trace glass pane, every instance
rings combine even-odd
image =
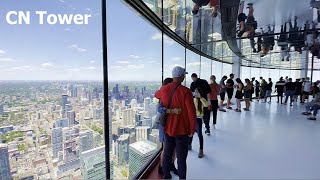
[[[221,80],[222,78],[222,71],[223,73],[222,68],[222,63],[220,62],[212,61],[212,74],[216,76],[217,82]]]
[[[186,19],[186,15],[185,0],[173,0],[175,1],[164,0],[163,3],[163,22],[173,31],[182,38],[185,39]]]
[[[211,73],[212,69],[211,64],[212,61],[209,59],[202,57],[201,60],[201,73],[200,78],[208,81],[209,83],[210,81],[210,76],[212,75]]]
[[[170,77],[172,77],[172,69],[176,66],[186,67],[185,66],[185,48],[171,39],[166,36],[165,35],[164,42],[164,79]]]
[[[87,167],[98,164],[94,177],[105,178],[105,150],[103,133],[104,129],[104,110],[103,81],[103,63],[101,49],[101,7],[100,2],[87,0],[71,1],[50,1],[34,0],[30,3],[23,3],[18,0],[2,1],[1,6],[2,10],[28,10],[32,13],[41,10],[47,10],[52,15],[44,15],[44,22],[41,26],[34,16],[29,25],[8,25],[2,20],[0,38],[1,58],[0,73],[0,92],[1,96],[0,115],[0,154],[1,168],[0,179],[84,179],[93,171]],[[86,25],[63,25],[57,24],[51,25],[58,13],[74,14],[91,15]],[[17,19],[13,15],[11,19]]]
[[[120,1],[108,1],[107,13],[108,31],[108,87],[110,105],[109,109],[111,130],[110,135],[112,141],[110,147],[110,165],[111,177],[114,179],[133,179],[160,149],[159,132],[154,123],[156,112],[157,101],[154,97],[154,93],[161,87],[162,73],[162,37],[159,31]],[[165,43],[174,43],[168,39]],[[127,27],[131,27],[129,31]]]
[[[192,73],[196,73],[199,77],[200,75],[200,56],[198,54],[194,53],[191,51],[187,50],[187,60],[186,58],[187,65],[186,69],[189,74],[187,75],[186,80],[186,86],[189,88],[192,82],[191,75]]]

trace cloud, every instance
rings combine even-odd
[[[24,71],[32,71],[34,68],[30,66],[26,66],[28,65],[24,66],[21,66],[10,68],[11,71],[17,71],[15,70]]]
[[[144,68],[144,64],[139,64],[135,65],[129,65],[126,67],[130,70],[139,69],[143,69]]]
[[[130,64],[130,62],[128,61],[117,61],[117,63],[122,64]]]
[[[156,33],[150,38],[153,40],[162,40],[162,34],[160,33]],[[168,37],[166,36],[164,36],[164,43],[168,44],[169,45],[173,45],[174,43],[174,41]]]
[[[0,58],[0,62],[14,62],[17,61],[11,58]]]
[[[86,52],[87,50],[88,49],[80,48],[77,44],[73,44],[69,46],[68,47],[68,48],[73,49],[79,52]]]
[[[92,66],[90,67],[84,68],[87,70],[96,70],[97,68]]]
[[[200,62],[193,62],[191,63],[187,63],[187,66],[200,66]],[[204,64],[203,62],[202,64]]]
[[[5,51],[0,49],[0,54],[5,54],[7,52]]]
[[[82,70],[79,68],[68,68],[70,69],[66,69],[66,71],[74,72],[78,72]]]
[[[112,70],[115,70],[116,71],[121,69],[123,67],[119,66],[115,66],[114,65],[110,66],[111,71]]]
[[[95,63],[95,61],[91,61],[88,63],[93,64]]]
[[[85,10],[90,12],[91,10],[91,8],[86,8]]]
[[[65,0],[59,0],[59,2],[64,3],[65,3]]]
[[[53,66],[53,64],[51,63],[45,63],[41,64],[41,67],[44,68],[52,68]]]
[[[140,59],[142,57],[135,55],[131,55],[128,57],[135,59]]]
[[[180,57],[173,57],[172,60],[175,61],[181,61],[183,59]]]

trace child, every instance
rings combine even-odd
[[[197,114],[196,121],[196,131],[198,135],[200,144],[200,148],[198,156],[200,158],[204,157],[203,156],[203,139],[202,128],[204,112],[204,107],[208,107],[208,102],[205,98],[201,97],[202,92],[200,88],[196,88],[198,89],[195,89],[195,93],[194,102],[196,109],[196,116]],[[189,145],[191,146],[193,137],[190,137],[189,141]]]

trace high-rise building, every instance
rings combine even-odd
[[[67,111],[67,118],[69,121],[69,125],[71,126],[75,124],[75,111]]]
[[[154,154],[156,152],[157,148],[156,144],[153,143],[147,140],[142,140],[144,141],[139,141],[132,144],[130,144],[129,151],[129,179],[132,179],[141,169],[141,168],[145,166],[146,164]]]
[[[88,150],[92,149],[94,144],[93,135],[93,131],[91,131],[87,130],[89,131],[80,132],[79,136],[80,146],[80,152],[88,151]]]
[[[62,128],[60,127],[55,127],[57,128],[53,128],[52,131],[51,141],[52,145],[52,152],[53,158],[58,158],[58,153],[63,150],[63,145],[62,147],[63,141],[63,137]]]
[[[106,179],[105,162],[105,146],[104,146],[96,148],[81,153],[81,172],[84,180],[104,180]]]
[[[144,99],[144,110],[148,110],[147,111],[150,109],[151,99],[148,97]]]
[[[65,119],[60,119],[56,120],[55,124],[54,125],[55,128],[61,127],[62,128],[69,127],[70,125],[69,119],[63,118]]]
[[[121,125],[126,126],[131,126],[135,124],[134,122],[135,116],[134,110],[132,109],[125,109],[127,110],[123,110],[123,116],[122,121],[123,119],[123,124]]]
[[[149,136],[150,132],[151,132],[150,127],[146,126],[139,126],[135,128],[136,132],[135,135],[136,133],[136,141],[149,140]]]
[[[72,139],[63,143],[63,150],[64,162],[67,162],[77,159],[78,156],[76,146],[77,146],[76,139]]]
[[[66,111],[66,104],[68,104],[68,95],[62,95],[61,104],[62,109],[62,113],[63,115]]]
[[[8,146],[5,144],[0,144],[0,180],[10,180],[11,178],[10,166],[9,159]]]
[[[4,105],[2,104],[0,104],[0,115],[1,117],[4,112]]]
[[[129,139],[130,135],[128,134],[124,134],[122,135],[117,139],[117,143],[116,143],[117,145],[116,150],[117,148],[116,154],[118,159],[118,163],[121,164],[127,164],[129,157],[129,152],[128,154],[129,148],[129,143],[130,143]]]
[[[95,108],[97,109],[93,109],[93,118],[96,119],[101,119],[103,116],[103,109],[101,108]]]

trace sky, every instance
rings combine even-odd
[[[102,54],[101,11],[101,0],[30,0],[26,1],[16,0],[2,0],[0,14],[0,80],[103,80]],[[161,81],[161,32],[154,27],[129,7],[120,0],[107,0],[107,7],[108,65],[108,80],[113,81]],[[49,13],[70,14],[92,14],[88,25],[40,25],[36,22],[37,18],[33,17],[30,25],[9,25],[5,20],[5,16],[8,11],[19,11],[19,10],[32,12],[45,10]],[[187,49],[187,58],[186,67],[190,74],[195,72],[201,75],[209,78],[211,71],[219,77],[225,72],[228,74],[231,70],[231,65],[222,65],[214,61],[212,68],[210,59],[203,58],[201,63],[203,67],[200,74],[200,56],[193,53]],[[170,77],[172,68],[177,65],[185,66],[184,57],[185,49],[171,39],[165,36],[164,47],[164,78]],[[263,23],[268,21],[262,19],[265,17],[259,16]],[[257,7],[263,5],[256,2]],[[262,12],[255,12],[260,15]],[[188,76],[187,81],[191,79]]]

